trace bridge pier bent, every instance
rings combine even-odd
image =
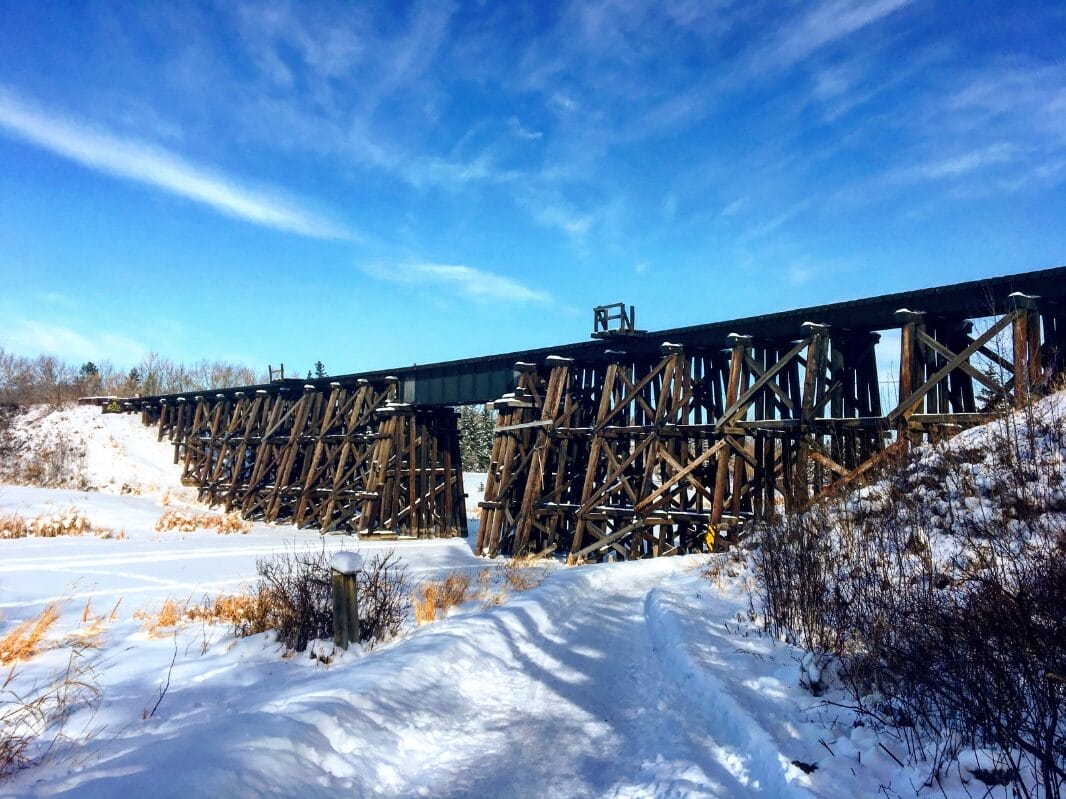
[[[199,488],[199,499],[251,519],[390,537],[466,536],[467,526],[455,410],[448,408],[417,408],[395,401],[398,379],[387,377],[375,382],[362,379],[347,387],[336,381],[323,387],[292,381],[247,391],[222,392],[160,401],[157,420],[150,405],[142,410],[144,423],[158,423],[160,441],[167,435],[175,442],[175,460],[183,464],[183,483]]]
[[[707,550],[745,523],[801,510],[813,500],[849,483],[911,443],[940,439],[988,419],[993,409],[1017,408],[1049,387],[1060,366],[1062,315],[1039,312],[1037,298],[1012,294],[1003,312],[982,319],[987,327],[975,336],[973,322],[961,315],[935,315],[902,309],[894,314],[900,326],[901,353],[896,404],[884,413],[875,349],[880,332],[807,322],[797,325],[796,336],[772,339],[737,333],[728,334],[729,346],[708,349],[663,342],[656,362],[611,349],[596,359],[549,358],[542,369],[518,363],[519,390],[496,403],[499,415],[477,549],[487,555],[565,552],[571,560],[650,557]]]

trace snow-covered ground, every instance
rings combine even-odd
[[[282,526],[254,525],[248,534],[155,532],[164,504],[184,503],[170,449],[132,419],[80,409],[93,482],[112,493],[0,486],[0,514],[34,515],[75,505],[96,524],[125,531],[125,539],[103,540],[94,537],[0,540],[0,635],[56,598],[66,603],[48,650],[18,668],[17,685],[22,691],[66,665],[70,651],[63,639],[80,629],[87,600],[94,615],[106,619],[121,599],[114,621],[101,623],[99,647],[85,651],[101,696],[95,710],[79,710],[42,763],[0,783],[0,796],[155,797],[332,796],[601,796],[828,797],[913,795],[921,773],[899,767],[869,728],[798,687],[800,653],[758,633],[749,621],[744,568],[723,556],[699,556],[570,568],[553,565],[542,584],[494,604],[475,599],[434,623],[415,628],[371,652],[335,653],[328,664],[304,654],[286,656],[269,634],[237,640],[224,627],[195,624],[152,638],[133,614],[163,601],[231,591],[255,579],[255,558],[292,548],[327,546],[364,552],[396,547],[415,580],[463,569],[479,572],[495,564],[474,556],[466,539],[379,545]],[[966,796],[962,772],[944,787],[949,796]],[[477,506],[477,475],[466,476],[470,510]],[[138,494],[121,495],[122,485],[136,486]],[[968,789],[981,796],[985,787],[972,781]],[[817,765],[809,775],[798,763]]]

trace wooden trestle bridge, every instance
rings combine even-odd
[[[576,559],[637,558],[700,551],[739,523],[801,508],[814,497],[856,477],[906,443],[943,436],[981,421],[995,397],[1019,404],[1051,384],[1066,353],[1066,267],[652,333],[633,330],[631,313],[597,309],[594,340],[557,347],[309,381],[279,380],[263,385],[132,399],[125,404],[172,441],[187,484],[198,486],[201,499],[252,518],[375,536],[424,537],[468,534],[455,405],[494,402],[498,418],[476,549],[486,555],[557,551]],[[897,404],[884,408],[874,347],[882,332],[900,335]]]

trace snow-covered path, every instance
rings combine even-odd
[[[395,547],[415,582],[462,570],[475,575],[502,565],[475,557],[465,539],[378,543],[256,523],[246,536],[154,531],[165,502],[184,504],[168,447],[131,419],[84,418],[90,460],[99,456],[93,482],[114,493],[0,486],[0,512],[31,516],[76,507],[95,524],[125,531],[127,537],[111,541],[91,537],[0,540],[0,633],[38,613],[46,602],[63,598],[62,615],[46,651],[19,666],[20,691],[64,668],[70,651],[65,637],[84,628],[83,609],[107,619],[98,646],[87,651],[101,699],[95,711],[78,710],[45,761],[0,784],[0,797],[319,797],[350,796],[517,797],[799,797],[874,796],[900,774],[869,732],[845,713],[838,722],[797,685],[798,654],[737,621],[748,610],[741,574],[713,581],[702,574],[708,555],[568,568],[555,563],[543,584],[493,603],[474,598],[442,620],[410,630],[372,653],[332,653],[331,643],[319,647],[329,664],[303,654],[287,656],[268,634],[235,640],[225,626],[196,624],[150,636],[135,615],[163,602],[234,590],[256,579],[255,558],[297,547],[355,548],[366,554]],[[791,761],[819,764],[814,774],[803,774]],[[135,495],[119,495],[124,484],[136,487]]]
[[[809,755],[809,742],[796,738],[785,757],[771,733],[773,716],[790,717],[795,698],[777,676],[770,641],[752,638],[748,652],[693,610],[712,610],[728,618],[738,603],[720,598],[709,605],[691,558],[580,568],[554,574],[545,584],[494,608],[471,607],[368,657],[347,656],[325,668],[300,657],[285,661],[263,636],[198,650],[194,633],[138,645],[138,663],[117,663],[102,671],[108,705],[94,723],[107,725],[72,768],[37,770],[38,783],[17,779],[15,795],[109,797],[120,795],[190,796],[651,796],[780,797],[810,795],[798,786],[808,779],[788,762]],[[137,719],[165,675],[176,645],[178,653],[170,690],[154,719]],[[757,688],[740,687],[754,651],[765,672]],[[702,628],[697,649],[687,623]],[[708,668],[730,675],[728,685],[710,674]]]

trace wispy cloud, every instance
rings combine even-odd
[[[1017,148],[1009,143],[997,143],[968,151],[963,153],[929,161],[900,169],[888,176],[889,182],[907,182],[927,180],[937,180],[955,178],[991,166],[1010,162],[1016,159]]]
[[[125,336],[97,331],[87,335],[65,326],[46,321],[37,320],[7,315],[0,345],[12,352],[26,356],[53,355],[62,359],[76,362],[110,360],[120,363],[135,363],[146,354],[148,348],[139,342]]]
[[[809,197],[792,205],[769,219],[763,219],[754,226],[747,229],[741,234],[740,239],[746,241],[757,239],[775,232],[780,228],[808,209],[814,202],[814,198]]]
[[[342,226],[301,206],[277,192],[247,188],[232,179],[192,164],[169,152],[142,141],[114,136],[42,111],[0,86],[0,131],[97,171],[160,189],[209,207],[224,214],[263,226],[314,238],[333,239],[351,239],[356,237]]]
[[[394,266],[371,265],[364,268],[365,272],[379,279],[402,284],[441,288],[480,302],[545,303],[550,301],[550,295],[545,292],[529,288],[509,278],[469,266],[431,263],[413,263]]]
[[[534,141],[543,138],[543,132],[525,127],[521,122],[517,116],[512,116],[507,120],[508,129],[516,136],[521,139],[528,141]]]
[[[876,0],[856,3],[852,0],[832,0],[814,6],[796,22],[788,25],[766,51],[759,54],[757,61],[762,65],[783,68],[798,63],[820,49],[840,40],[844,39],[910,4],[913,0]]]
[[[571,209],[558,205],[530,202],[526,205],[534,220],[542,226],[556,228],[575,238],[582,238],[587,235],[594,222],[593,215],[575,212]]]

